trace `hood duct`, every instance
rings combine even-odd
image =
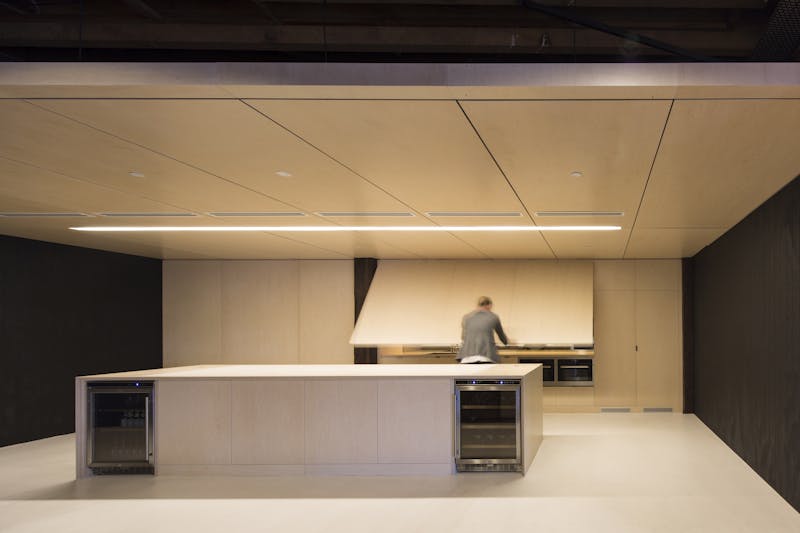
[[[480,296],[490,296],[511,345],[568,347],[593,345],[593,263],[589,261],[528,261],[520,260],[498,261],[463,260],[380,260],[350,342],[357,346],[411,345],[416,346],[453,346],[461,343],[461,318],[474,309]]]

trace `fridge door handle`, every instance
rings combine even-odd
[[[145,419],[144,423],[145,427],[145,442],[146,460],[150,463],[152,463],[152,453],[150,443],[150,396],[146,394],[145,399]]]

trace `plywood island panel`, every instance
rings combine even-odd
[[[86,385],[95,381],[153,381],[155,386],[154,414],[156,443],[154,457],[156,475],[226,474],[239,475],[441,475],[454,474],[454,383],[456,379],[520,379],[521,387],[522,461],[527,471],[542,440],[542,386],[540,365],[451,365],[209,365],[169,368],[80,377],[76,381],[77,477],[92,476],[86,465]]]

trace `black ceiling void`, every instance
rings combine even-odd
[[[800,0],[778,0],[768,22],[766,30],[759,40],[754,50],[752,57],[755,61],[788,61],[793,59],[800,46]]]
[[[799,0],[707,0],[515,0],[229,0],[0,0],[0,61],[185,61],[408,62],[595,62],[760,61],[797,60],[800,29]]]

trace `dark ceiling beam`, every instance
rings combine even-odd
[[[547,14],[559,19],[568,21],[581,26],[619,37],[631,42],[644,45],[684,58],[704,62],[714,61],[715,59],[668,43],[660,40],[633,32],[626,29],[610,26],[596,20],[588,18],[580,14],[574,9],[559,9],[529,0],[521,0],[523,5],[530,9]]]
[[[250,3],[256,6],[256,7],[263,16],[272,22],[277,24],[281,24],[283,22],[278,18],[277,18],[273,12],[271,7],[269,6],[269,2],[259,1],[261,0],[250,0]]]
[[[139,15],[152,20],[162,20],[163,16],[146,2],[143,0],[123,0],[126,5],[127,5],[135,12]]]
[[[40,9],[37,1],[33,0],[2,0],[0,3],[0,8],[5,8],[17,14],[23,15],[36,14],[40,13]]]
[[[570,23],[519,5],[482,7],[476,6],[391,5],[373,4],[326,6],[318,3],[307,5],[273,1],[270,5],[272,14],[283,24],[367,25],[382,26],[441,26],[454,27],[465,26],[478,27],[574,27]],[[597,8],[582,9],[580,13],[589,18],[602,18],[606,24],[632,28],[662,29],[669,28],[685,30],[712,30],[724,31],[729,29],[729,10],[692,11],[669,9],[642,9],[604,10]],[[747,23],[756,18],[762,25],[767,19],[759,14],[749,13],[742,17]],[[246,24],[253,21],[241,20]],[[218,24],[224,20],[215,20]]]
[[[640,55],[663,55],[668,53],[607,34],[588,29],[542,27],[530,28],[468,28],[391,26],[327,26],[325,44],[321,25],[266,26],[262,24],[180,24],[165,22],[140,24],[133,30],[129,24],[88,24],[84,26],[82,46],[86,48],[113,48],[284,51],[322,51],[325,45],[333,51],[365,52],[466,53],[619,55],[634,58]],[[0,22],[0,34],[4,35],[4,47],[75,47],[81,42],[78,24],[56,24],[44,22]],[[695,50],[727,57],[748,57],[758,37],[759,31],[737,32],[720,39],[720,31],[695,31],[664,30],[651,32],[655,37],[682,43]],[[542,38],[546,33],[547,37],[545,45]]]
[[[568,7],[577,3],[581,8],[588,7],[617,8],[666,8],[699,10],[710,9],[763,9],[765,5],[764,0],[540,0],[540,3],[555,7]],[[395,4],[418,5],[464,6],[513,6],[519,4],[519,0],[380,0],[380,4],[388,5]],[[332,5],[353,4],[374,4],[379,0],[327,0],[327,4]],[[282,0],[280,2],[300,4],[319,4],[322,0]],[[273,3],[269,1],[260,2],[266,4]]]

